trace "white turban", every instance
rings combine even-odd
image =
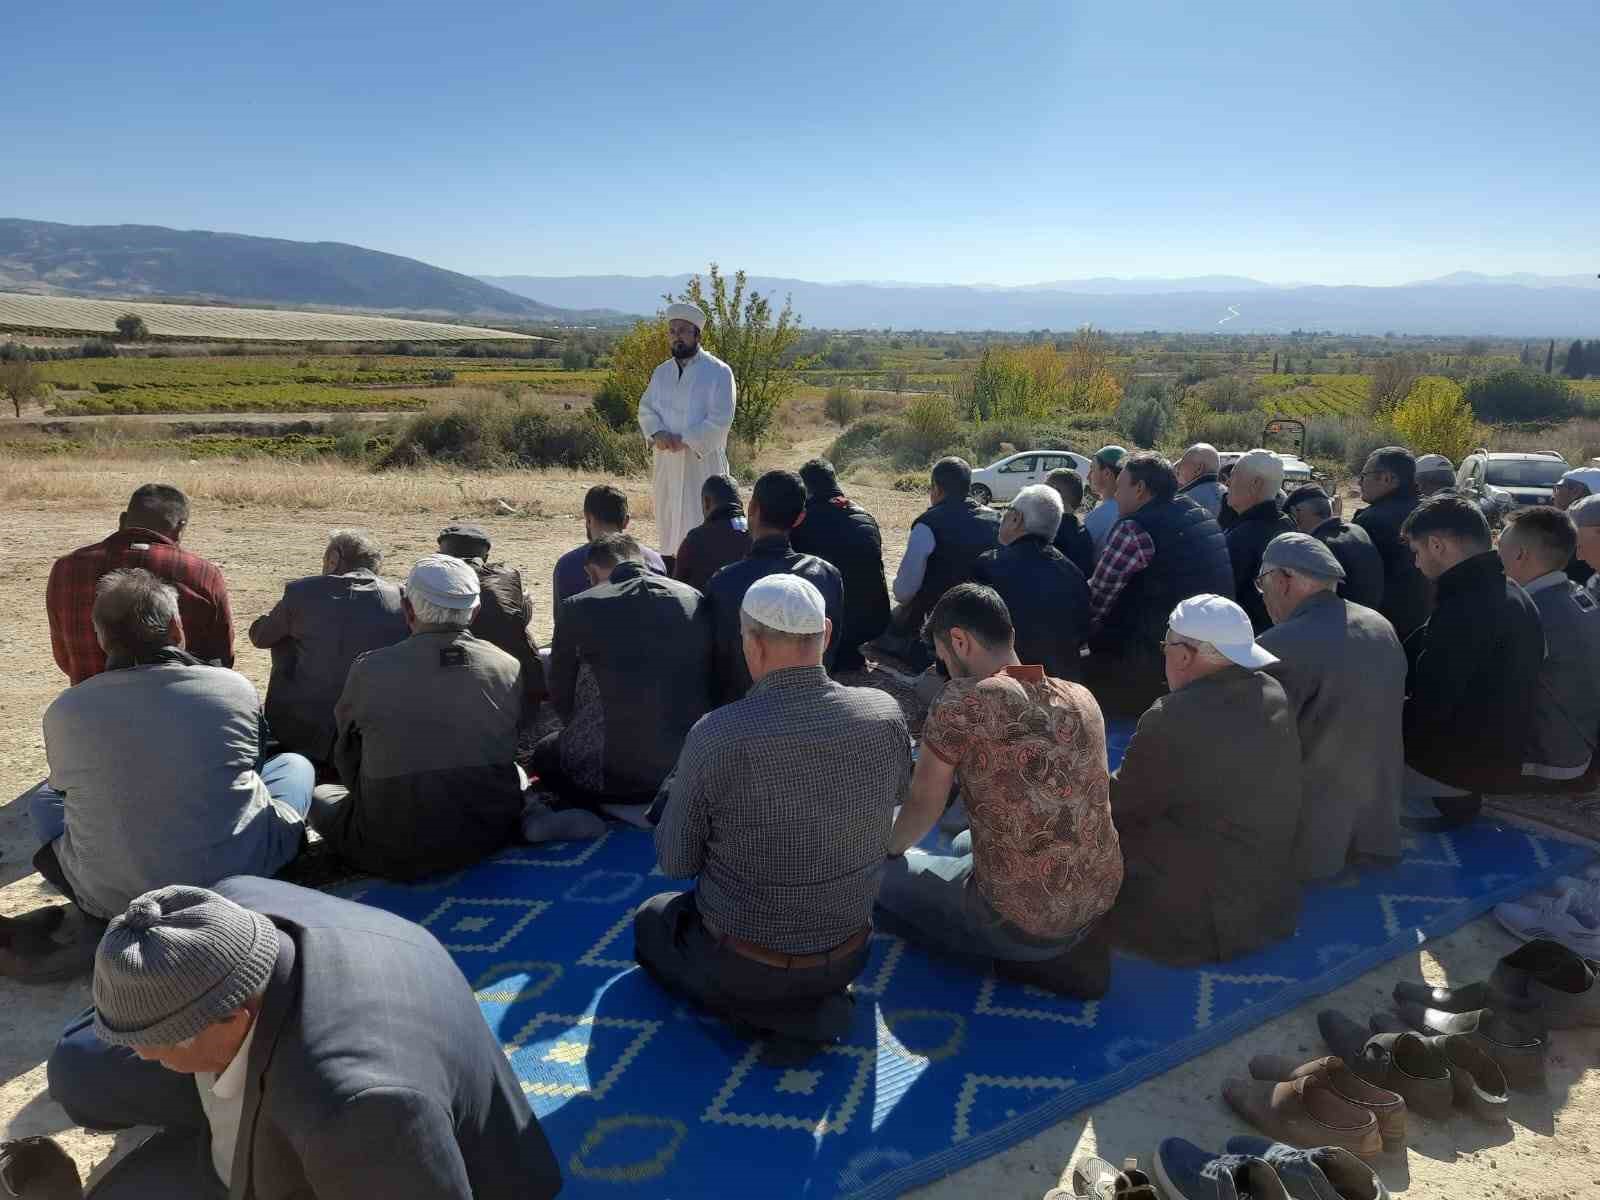
[[[678,302],[669,305],[666,311],[666,318],[669,322],[673,320],[683,320],[693,324],[698,331],[703,330],[706,320],[706,315],[701,309],[693,304]]]

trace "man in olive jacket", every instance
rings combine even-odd
[[[431,933],[401,917],[294,885],[252,877],[233,877],[207,889],[174,885],[141,895],[110,925],[97,951],[93,1009],[69,1025],[47,1062],[50,1093],[75,1123],[100,1131],[144,1125],[159,1129],[92,1188],[91,1200],[540,1200],[558,1194],[560,1169],[501,1047],[460,970]]]

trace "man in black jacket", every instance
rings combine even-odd
[[[702,485],[703,523],[687,532],[673,563],[672,577],[702,592],[713,575],[724,566],[743,559],[748,552],[750,542],[749,525],[736,482],[729,474],[709,476]]]
[[[1428,583],[1413,558],[1412,549],[1402,538],[1401,527],[1420,501],[1415,482],[1415,458],[1404,447],[1392,446],[1374,451],[1367,460],[1359,479],[1362,497],[1367,506],[1356,513],[1352,522],[1366,532],[1383,561],[1385,582],[1380,612],[1390,620],[1402,642],[1428,618]]]
[[[431,933],[395,915],[293,885],[251,877],[233,877],[208,890],[174,885],[138,897],[110,926],[97,951],[93,1009],[69,1025],[48,1060],[49,1092],[75,1123],[102,1130],[154,1125],[160,1130],[107,1173],[91,1192],[92,1200],[248,1196],[271,1200],[363,1197],[386,1200],[512,1200],[553,1197],[561,1186],[559,1167],[501,1047],[460,970]]]
[[[890,606],[884,571],[881,533],[876,519],[862,507],[845,496],[839,486],[833,464],[820,458],[808,461],[798,472],[808,492],[804,520],[791,531],[791,544],[797,552],[815,555],[836,566],[842,577],[845,599],[834,665],[835,673],[858,669],[865,665],[859,647],[883,634],[890,619]]]
[[[538,647],[530,631],[532,600],[525,590],[519,571],[502,563],[488,563],[491,541],[480,525],[454,522],[439,532],[438,546],[441,553],[460,558],[473,568],[480,581],[480,605],[469,629],[473,636],[493,644],[517,660],[522,669],[525,722],[531,723],[545,695],[545,677]]]
[[[1459,824],[1475,816],[1481,802],[1480,792],[1517,786],[1536,706],[1539,671],[1545,654],[1544,633],[1535,603],[1519,585],[1507,578],[1482,511],[1467,498],[1445,491],[1419,504],[1401,527],[1422,574],[1436,582],[1436,603],[1431,617],[1405,642],[1409,667],[1403,727],[1405,745],[1407,801],[1413,828],[1444,827],[1425,810],[1435,806],[1448,824]]]
[[[1285,512],[1301,532],[1316,538],[1329,548],[1346,575],[1338,587],[1339,598],[1381,612],[1384,589],[1384,567],[1382,559],[1365,530],[1334,515],[1330,499],[1320,486],[1309,483],[1288,494],[1285,503]]]
[[[1004,602],[1013,623],[1016,654],[1024,662],[1042,666],[1047,676],[1077,683],[1083,677],[1079,651],[1088,634],[1089,598],[1087,583],[1080,571],[1051,544],[1061,517],[1058,492],[1044,484],[1022,488],[1001,521],[999,535],[1000,547],[979,557],[974,567],[974,581],[992,586]]]
[[[1271,620],[1255,582],[1266,546],[1279,534],[1294,531],[1294,525],[1278,507],[1277,496],[1282,483],[1283,467],[1278,456],[1264,449],[1252,449],[1237,460],[1224,503],[1237,517],[1225,534],[1234,580],[1235,600],[1250,617],[1253,630],[1259,634],[1271,626]]]
[[[794,472],[775,470],[762,475],[754,486],[749,507],[751,545],[748,557],[715,573],[704,591],[711,612],[714,652],[714,703],[721,706],[742,698],[751,686],[751,677],[745,661],[740,623],[740,609],[746,590],[757,580],[776,573],[796,574],[813,584],[823,596],[833,633],[824,656],[824,667],[832,670],[844,602],[842,575],[833,564],[812,555],[795,552],[790,541],[791,531],[804,519],[806,496],[804,485]]]
[[[1085,494],[1085,483],[1080,474],[1074,469],[1060,469],[1049,472],[1044,482],[1057,491],[1063,502],[1062,520],[1052,544],[1083,574],[1085,580],[1093,573],[1094,547],[1092,535],[1084,528],[1077,514]]]
[[[587,571],[592,587],[563,602],[557,612],[549,672],[551,700],[565,725],[539,742],[532,759],[534,773],[567,804],[599,812],[603,805],[648,805],[675,764],[688,731],[710,707],[712,639],[709,611],[701,594],[688,585],[650,572],[637,541],[628,534],[605,534],[589,545]]]

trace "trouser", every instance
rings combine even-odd
[[[693,892],[653,896],[635,912],[635,959],[667,990],[690,1000],[718,1015],[761,1031],[810,1042],[829,1042],[847,1035],[854,1005],[846,989],[866,964],[870,942],[822,966],[800,969],[784,969],[744,957],[705,928]]]
[[[933,664],[935,655],[921,636],[922,619],[927,614],[920,606],[897,604],[892,611],[888,629],[874,644],[905,662],[913,671],[922,672]]]
[[[935,854],[913,848],[898,858],[888,860],[876,903],[911,939],[926,947],[951,955],[1020,962],[1041,962],[1068,953],[1085,934],[1087,926],[1061,939],[1041,939],[1025,933],[995,911],[975,885],[970,830],[955,837],[950,854]]]
[[[1404,771],[1401,822],[1403,828],[1425,832],[1447,830],[1467,823],[1477,816],[1481,809],[1481,797],[1467,790],[1444,783],[1421,772],[1407,764]]]
[[[531,773],[538,776],[542,785],[554,794],[562,803],[555,808],[583,808],[603,817],[608,815],[604,806],[633,805],[649,805],[656,797],[656,789],[641,793],[609,793],[592,790],[576,782],[562,765],[560,747],[560,730],[544,736],[535,746],[530,761]]]
[[[133,1150],[88,1193],[95,1200],[221,1200],[228,1194],[210,1163],[210,1135],[193,1076],[172,1072],[154,1062],[141,1061],[131,1049],[105,1044],[94,1034],[92,1009],[69,1022],[46,1064],[49,1093],[73,1122],[89,1129],[105,1131],[152,1125],[160,1131]]]
[[[1148,654],[1119,654],[1113,651],[1099,650],[1081,659],[1083,680],[1107,716],[1129,719],[1136,719],[1169,690],[1162,663]]]

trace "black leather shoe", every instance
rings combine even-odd
[[[48,1137],[30,1137],[0,1144],[0,1194],[24,1200],[82,1200],[83,1192],[77,1169],[73,1161],[55,1141]]]
[[[1448,1062],[1456,1107],[1483,1121],[1494,1123],[1505,1121],[1509,1102],[1508,1084],[1504,1073],[1492,1057],[1470,1038],[1458,1035],[1445,1035],[1426,1039]]]
[[[1327,1045],[1356,1075],[1372,1084],[1402,1096],[1409,1111],[1434,1119],[1447,1119],[1452,1115],[1454,1099],[1448,1064],[1436,1048],[1428,1046],[1422,1037],[1408,1032],[1374,1035],[1350,1018],[1331,1009],[1318,1014],[1318,1024]]]
[[[1547,1038],[1528,1024],[1514,1021],[1489,1009],[1456,1014],[1408,1003],[1399,1006],[1399,1018],[1386,1014],[1378,1014],[1371,1019],[1374,1032],[1392,1032],[1410,1028],[1431,1036],[1451,1034],[1469,1037],[1485,1050],[1504,1073],[1510,1086],[1521,1090],[1542,1091],[1547,1089],[1546,1068]]]

